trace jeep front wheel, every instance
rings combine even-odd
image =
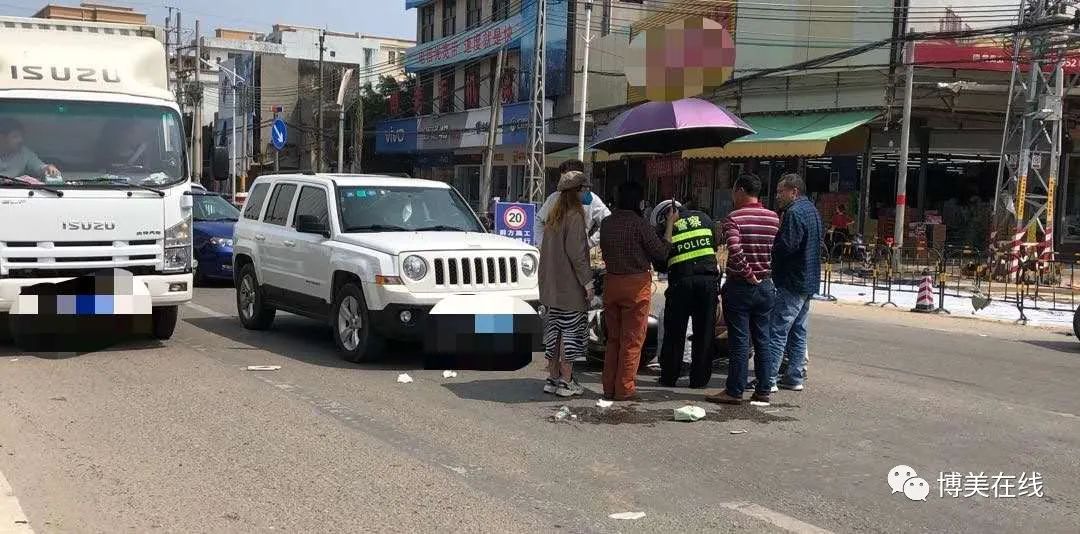
[[[382,348],[381,338],[373,332],[370,324],[368,310],[360,287],[354,283],[347,283],[341,287],[335,296],[333,311],[333,336],[343,359],[350,362],[358,363],[372,360]]]
[[[256,275],[254,265],[248,262],[241,269],[236,289],[237,311],[242,324],[248,330],[266,330],[272,325],[277,311],[272,307],[266,305]]]

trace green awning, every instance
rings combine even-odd
[[[774,157],[811,157],[824,155],[829,141],[871,121],[881,114],[877,111],[849,111],[793,114],[776,114],[742,117],[744,121],[754,129],[757,133],[733,141],[723,148],[706,148],[683,151],[683,158],[751,158]]]

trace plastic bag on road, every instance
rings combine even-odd
[[[703,419],[706,415],[705,409],[698,406],[684,406],[674,410],[674,420],[684,422],[694,422]]]
[[[397,382],[403,384],[412,383],[413,379],[407,374],[405,373],[401,373],[397,378]]]

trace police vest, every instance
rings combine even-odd
[[[698,217],[689,217],[676,221],[675,230],[672,236],[673,254],[668,260],[668,267],[683,263],[698,261],[702,258],[711,257],[715,262],[715,248],[713,228],[699,224],[692,224]]]

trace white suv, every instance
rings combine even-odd
[[[327,322],[332,327],[335,340],[345,360],[359,362],[377,356],[385,339],[422,340],[428,312],[436,303],[452,295],[494,295],[518,299],[538,307],[537,249],[521,241],[488,233],[475,213],[455,189],[441,182],[376,175],[264,175],[254,182],[234,233],[234,268],[238,313],[244,328],[260,330],[269,328],[278,309]]]

